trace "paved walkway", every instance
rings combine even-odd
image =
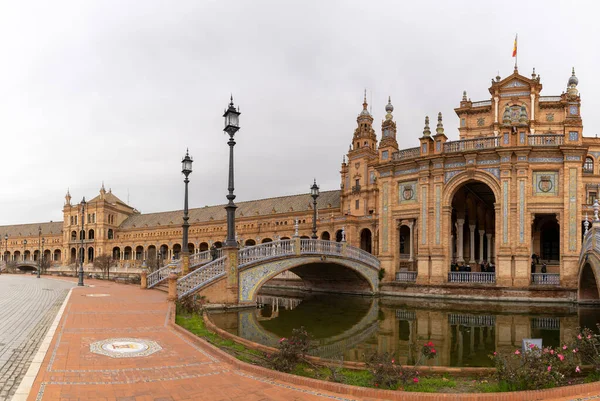
[[[34,276],[1,274],[0,279],[0,400],[9,399],[14,394],[26,372],[40,344],[73,283],[43,278],[38,279]]]
[[[350,400],[354,399],[259,377],[234,369],[226,363],[210,355],[168,326],[169,305],[166,301],[166,294],[156,290],[142,290],[135,286],[92,280],[86,280],[94,287],[75,287],[73,291],[28,398],[31,401],[47,400],[158,401],[193,400],[241,400],[245,401],[266,400]],[[147,342],[149,348],[138,353],[136,340],[143,344]],[[126,354],[135,357],[115,357]],[[98,353],[91,352],[90,347],[94,348]]]

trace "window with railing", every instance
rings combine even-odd
[[[590,174],[594,172],[594,162],[592,158],[590,157],[586,157],[583,167],[583,171],[584,173],[588,173]]]

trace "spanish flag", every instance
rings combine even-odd
[[[512,57],[516,57],[517,55],[517,34],[515,37],[513,50]]]

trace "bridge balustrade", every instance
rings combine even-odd
[[[147,275],[147,288],[151,288],[157,285],[161,282],[167,279],[171,272],[177,273],[177,274],[181,272],[181,265],[177,266],[176,264],[170,264],[163,267]]]
[[[228,258],[227,256],[223,256],[193,271],[177,280],[177,289],[178,299],[192,293],[201,287],[225,275],[226,271],[225,270]]]
[[[276,257],[295,254],[294,245],[294,240],[280,240],[278,241],[270,242],[250,247],[244,248],[238,251],[238,266],[240,268],[259,260],[267,260]]]
[[[342,243],[325,240],[301,239],[301,254],[310,254],[317,253],[321,254],[338,255],[342,255]]]
[[[490,284],[494,284],[496,281],[495,272],[448,272],[448,282],[453,283],[467,283]]]
[[[531,284],[540,285],[560,285],[560,273],[531,273]]]

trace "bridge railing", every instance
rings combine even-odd
[[[325,240],[305,239],[301,239],[301,254],[318,254],[341,255],[342,253],[342,243]]]
[[[238,267],[240,268],[259,260],[266,260],[282,256],[295,254],[294,241],[289,239],[287,240],[283,240],[275,241],[244,248],[238,251]]]
[[[161,282],[167,279],[171,271],[178,273],[181,271],[181,265],[170,264],[163,267],[147,275],[147,288],[151,288],[157,285]]]
[[[214,260],[182,277],[177,280],[177,290],[178,298],[180,299],[185,296],[192,293],[211,282],[225,275],[226,271],[225,271],[228,259],[226,255],[222,257]]]
[[[207,250],[208,251],[204,251],[190,255],[190,267],[194,267],[198,265],[212,260],[211,251]],[[217,248],[219,249],[216,249],[216,255],[215,259],[221,258],[223,255],[223,251],[221,248]]]
[[[418,271],[399,271],[401,272],[396,272],[396,275],[395,280],[399,282],[416,282],[417,275]]]

